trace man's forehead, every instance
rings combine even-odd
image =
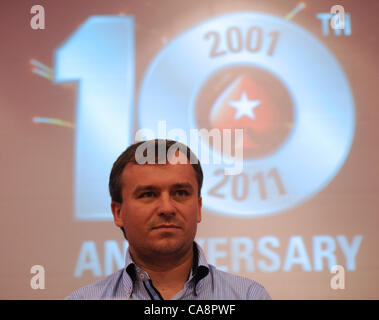
[[[128,162],[123,171],[122,176],[126,178],[132,174],[134,180],[140,176],[142,178],[147,179],[151,178],[152,181],[155,177],[154,172],[157,172],[157,178],[163,178],[160,173],[158,177],[158,172],[167,172],[168,176],[173,177],[178,177],[181,181],[185,177],[196,180],[196,173],[193,167],[189,162],[185,163],[171,164],[170,163],[164,164],[140,164],[133,162]]]
[[[136,163],[128,163],[125,167],[122,176],[122,186],[123,192],[132,193],[141,188],[148,186],[148,188],[161,189],[172,188],[176,188],[180,185],[197,190],[198,186],[196,177],[196,173],[191,164],[146,164],[141,165]]]

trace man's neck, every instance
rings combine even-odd
[[[149,276],[152,281],[154,286],[160,293],[164,299],[170,299],[178,292],[183,289],[184,285],[187,280],[192,268],[194,254],[193,248],[181,257],[161,257],[161,259],[156,259],[147,261],[139,259],[138,255],[133,254],[133,259],[137,265],[139,265]]]

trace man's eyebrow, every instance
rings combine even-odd
[[[153,185],[141,185],[137,186],[133,192],[133,194],[137,194],[144,191],[155,190],[157,189],[157,187]]]
[[[189,183],[177,183],[172,186],[177,189],[182,188],[193,190],[194,189],[192,185]]]
[[[137,194],[144,191],[150,191],[159,189],[157,186],[153,185],[138,185],[133,192],[133,194]],[[192,191],[194,190],[193,186],[189,183],[185,182],[181,183],[175,183],[175,184],[171,186],[171,188],[178,189],[183,188]]]

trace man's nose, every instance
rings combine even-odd
[[[175,215],[176,210],[174,205],[173,203],[173,199],[171,199],[170,195],[165,193],[164,192],[161,196],[159,200],[159,204],[158,211],[159,215]]]

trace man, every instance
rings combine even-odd
[[[265,289],[255,281],[221,271],[208,264],[203,251],[194,241],[198,224],[201,220],[202,199],[201,194],[203,175],[200,163],[190,149],[176,141],[164,140],[152,140],[134,144],[121,154],[114,164],[110,176],[109,187],[112,200],[111,207],[115,224],[120,227],[129,243],[125,268],[95,283],[80,289],[70,295],[67,299],[184,299],[189,300],[202,299],[271,299]]]

